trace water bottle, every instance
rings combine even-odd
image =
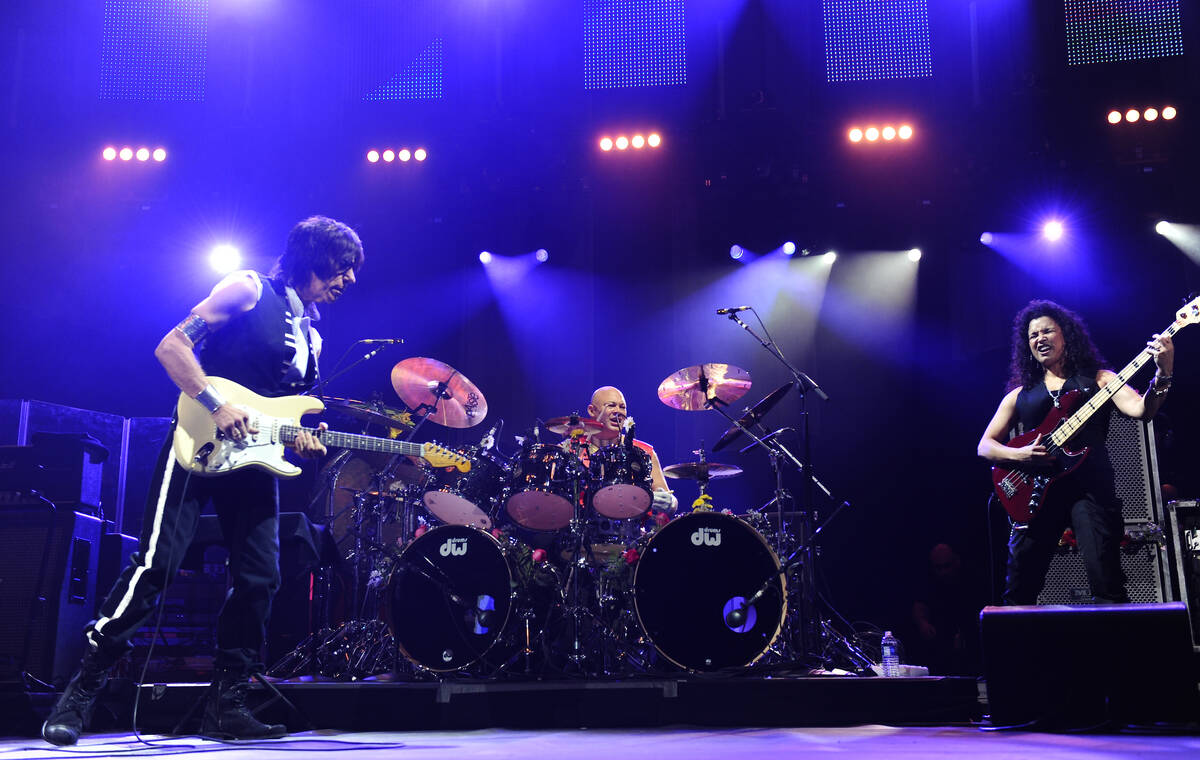
[[[891,678],[900,676],[900,668],[898,652],[898,641],[893,635],[891,631],[885,631],[881,643],[882,663],[881,661],[882,676]]]

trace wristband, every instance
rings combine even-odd
[[[208,384],[195,398],[210,414],[215,412],[227,402],[212,385]]]

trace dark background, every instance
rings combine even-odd
[[[315,212],[341,219],[360,232],[368,254],[359,284],[322,319],[326,372],[359,337],[406,339],[334,382],[330,394],[398,402],[387,381],[392,364],[408,356],[431,356],[458,368],[484,391],[492,419],[505,419],[505,446],[535,419],[583,411],[594,386],[616,384],[664,464],[689,460],[728,426],[715,412],[676,412],[657,401],[655,389],[672,371],[703,362],[728,362],[749,370],[755,384],[735,412],[788,380],[788,374],[748,335],[712,312],[719,307],[753,303],[787,356],[825,388],[832,400],[807,399],[813,470],[849,507],[825,532],[820,569],[829,597],[847,617],[899,628],[931,545],[949,539],[977,571],[987,564],[989,472],[974,447],[1005,388],[1011,315],[1033,296],[1059,300],[1082,314],[1114,368],[1131,359],[1199,281],[1196,264],[1152,229],[1158,219],[1200,224],[1196,201],[1197,13],[1184,3],[1185,56],[1126,63],[1066,66],[1060,3],[931,1],[932,78],[827,84],[819,3],[689,1],[686,86],[584,91],[580,2],[299,2],[234,4],[213,0],[209,7],[204,97],[194,102],[103,100],[97,96],[103,3],[6,3],[0,28],[0,156],[4,169],[0,398],[30,398],[129,416],[168,415],[176,392],[151,355],[155,343],[217,280],[205,261],[210,245],[232,239],[260,271],[269,267],[294,222]],[[1188,330],[1179,336],[1175,387],[1159,426],[1172,431],[1163,473],[1186,497],[1197,495],[1197,343]],[[379,51],[418,51],[435,33],[445,41],[444,97],[433,101],[366,102],[360,96]],[[718,505],[740,511],[769,501],[774,483],[764,456],[733,450],[713,457],[746,468],[745,476],[713,485]],[[847,123],[901,115],[916,123],[919,138],[902,150],[863,150],[845,142]],[[547,248],[552,259],[504,289],[489,283],[477,254],[522,255]],[[666,145],[654,154],[600,154],[597,136],[640,127],[660,128]],[[1169,102],[1181,109],[1175,122],[1110,129],[1103,116],[1111,107]],[[168,145],[170,160],[156,167],[102,162],[99,148],[124,142]],[[788,239],[811,251],[839,250],[837,263],[772,255],[747,265],[728,258],[731,243],[765,255]],[[426,145],[431,157],[424,165],[369,166],[364,150],[384,144]],[[1069,239],[1049,253],[1028,240],[1044,213],[1065,214]],[[770,416],[772,426],[800,426],[801,398],[793,393]],[[1012,235],[1023,254],[1005,255],[978,242],[983,230]],[[427,426],[423,433],[451,445],[476,443],[483,430],[453,431]],[[925,253],[917,266],[896,254],[914,245]],[[679,482],[676,491],[685,504],[695,496],[694,484]]]

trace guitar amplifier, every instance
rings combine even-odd
[[[1126,533],[1139,539],[1126,541],[1120,550],[1122,569],[1126,577],[1126,589],[1132,603],[1159,603],[1171,600],[1173,595],[1170,591],[1166,548],[1156,525],[1142,524],[1126,524]],[[1083,564],[1082,554],[1074,547],[1060,547],[1052,557],[1043,588],[1037,599],[1038,605],[1080,605],[1092,603],[1092,595]]]
[[[1106,447],[1110,464],[1114,473],[1115,492],[1122,509],[1122,516],[1126,523],[1160,522],[1162,518],[1161,497],[1153,423],[1134,419],[1121,414],[1113,408],[1110,412],[1106,442]]]
[[[1167,528],[1170,539],[1173,575],[1180,600],[1186,603],[1191,623],[1193,649],[1200,654],[1200,501],[1172,501],[1167,504]]]

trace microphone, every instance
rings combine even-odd
[[[725,617],[725,622],[728,627],[735,629],[739,628],[745,623],[747,616],[747,610],[749,605],[734,607]]]
[[[480,444],[480,448],[484,450],[489,450],[495,447],[495,436],[500,427],[500,423],[497,423],[489,430],[481,440]]]
[[[622,424],[622,432],[623,442],[626,448],[632,450],[634,447],[634,443],[636,427],[632,417],[626,417]]]
[[[719,315],[732,314],[751,309],[751,306],[746,305],[744,306],[740,306],[717,309],[715,313]]]
[[[405,343],[404,339],[363,339],[358,342],[364,344],[375,344],[386,345],[401,344]]]

